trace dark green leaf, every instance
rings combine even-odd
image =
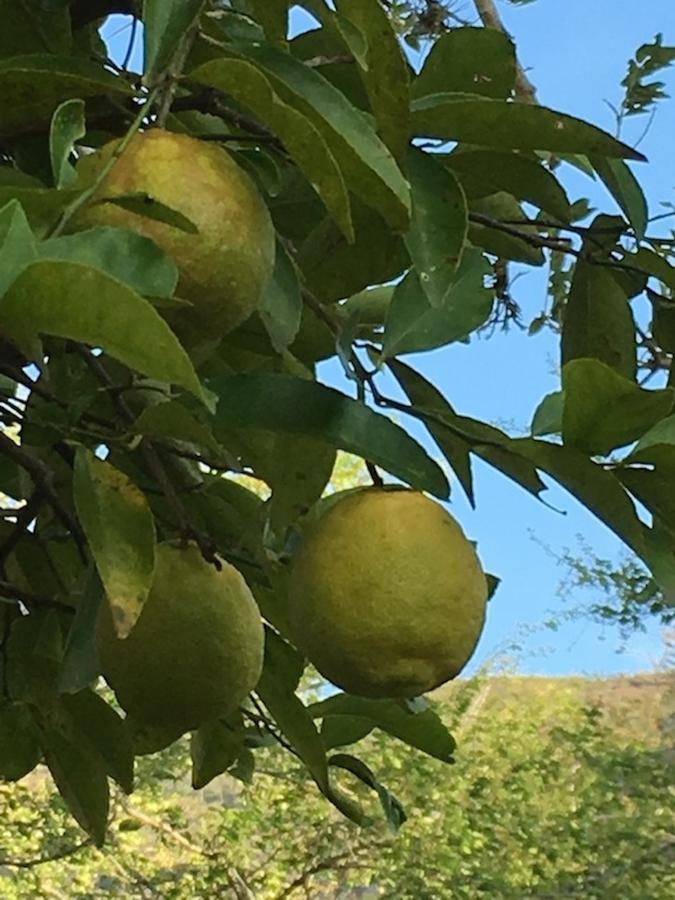
[[[332,389],[311,381],[280,375],[250,375],[217,379],[209,385],[220,397],[216,417],[219,426],[264,429],[281,433],[300,434],[321,440],[370,460],[411,485],[444,499],[448,496],[448,484],[441,470],[418,444],[389,419],[374,412],[362,404]]]
[[[94,269],[70,262],[52,261],[38,261],[29,266],[17,279],[0,303],[0,326],[4,332],[20,342],[26,342],[37,332],[84,342],[103,349],[112,356],[149,377],[174,383],[202,398],[202,391],[191,361],[165,322],[147,301],[116,280]]]
[[[311,116],[283,101],[275,91],[269,79],[250,62],[238,59],[218,59],[204,65],[190,73],[190,80],[212,86],[223,91],[245,106],[280,138],[303,173],[312,184],[323,201],[332,218],[349,241],[354,238],[349,197],[334,149]],[[278,52],[283,57],[288,55]]]
[[[171,62],[181,40],[189,30],[205,4],[205,0],[144,0],[143,9],[144,33],[144,79],[147,84],[153,84],[156,78]]]
[[[103,588],[96,570],[92,568],[69,631],[58,679],[58,687],[61,692],[72,694],[80,691],[95,681],[100,672],[100,666],[96,649],[95,635],[97,616],[103,596]]]
[[[410,229],[406,232],[405,241],[419,283],[432,308],[438,308],[442,306],[453,281],[463,253],[468,224],[466,201],[462,190],[455,177],[429,154],[412,148],[407,158],[412,195],[412,217]]]
[[[563,424],[563,441],[591,454],[607,455],[612,450],[633,442],[642,436],[647,429],[669,414],[673,407],[675,396],[673,389],[657,390],[646,390],[638,387],[635,383],[624,378],[605,364],[595,359],[576,359],[563,366],[562,378],[564,391]]]
[[[0,781],[16,782],[31,772],[37,766],[41,756],[38,734],[29,707],[23,704],[4,701],[0,706]]]
[[[158,200],[143,192],[130,193],[107,197],[103,197],[94,201],[94,205],[106,203],[111,203],[134,213],[171,226],[189,234],[198,234],[199,230],[195,224],[182,213],[170,207]]]
[[[495,28],[454,28],[441,36],[434,42],[421,71],[412,86],[412,93],[415,98],[446,92],[475,94],[496,99],[506,99],[510,97],[514,86],[516,74],[516,62],[514,45],[508,36]]]
[[[284,42],[287,36],[289,0],[249,0],[255,18],[262,26],[269,42]]]
[[[469,198],[482,198],[500,191],[506,192],[520,201],[526,201],[564,222],[569,221],[570,205],[564,189],[552,173],[540,163],[523,154],[484,150],[463,150],[442,157],[444,164],[453,171]]]
[[[277,352],[282,353],[292,344],[296,337],[300,326],[303,305],[298,276],[294,263],[281,242],[277,240],[274,272],[264,291],[260,306],[260,316],[267,330],[272,345]]]
[[[453,762],[452,757],[456,744],[437,713],[429,707],[417,713],[413,713],[405,709],[395,701],[387,700],[371,700],[341,693],[312,705],[308,709],[314,718],[323,718],[334,715],[343,716],[354,716],[365,719],[382,730],[429,755],[446,762]]]
[[[72,262],[95,269],[108,275],[142,295],[153,297],[171,297],[177,284],[178,276],[175,262],[151,240],[134,232],[112,227],[97,227],[72,235],[64,236],[42,242],[38,247],[40,258]]]
[[[353,213],[356,238],[353,244],[349,244],[330,219],[326,219],[318,225],[302,244],[296,260],[305,277],[308,288],[323,302],[331,302],[345,298],[373,284],[380,284],[394,279],[409,266],[409,258],[401,236],[389,228],[379,214],[356,200],[353,204]]]
[[[192,766],[192,787],[196,790],[202,789],[234,764],[242,751],[244,736],[240,712],[226,719],[218,719],[207,722],[191,734],[190,747]]]
[[[59,106],[52,117],[49,139],[51,164],[54,186],[59,189],[71,186],[76,179],[75,169],[69,159],[76,141],[86,135],[86,126],[84,113],[86,104],[80,99],[67,100]]]
[[[201,422],[178,401],[169,401],[150,404],[143,410],[131,428],[134,433],[154,437],[164,438],[195,445],[205,448],[217,454],[222,453],[222,448],[215,438],[209,427]]]
[[[336,754],[329,758],[329,766],[341,768],[353,774],[361,781],[377,793],[387,821],[393,831],[397,831],[404,824],[407,819],[404,809],[396,797],[381,784],[377,780],[368,766],[356,757],[346,754]]]
[[[59,104],[68,99],[85,99],[107,94],[130,94],[131,90],[127,81],[110,73],[99,64],[80,58],[42,54],[36,54],[0,60],[0,138],[14,130],[41,120],[48,120]]]
[[[153,516],[143,494],[125,475],[108,463],[98,459],[87,448],[79,447],[76,452],[73,484],[75,505],[106,592],[117,634],[125,638],[131,631],[141,611],[152,585],[155,559],[155,533]]]
[[[537,497],[545,487],[532,463],[511,450],[508,436],[493,426],[467,417],[457,415],[439,391],[416,371],[398,360],[389,360],[388,366],[401,385],[412,404],[414,414],[423,421],[457,473],[471,501],[473,497],[470,488],[468,461],[464,455],[469,449]]]
[[[499,192],[489,196],[475,200],[470,205],[470,213],[476,213],[486,217],[485,223],[471,222],[469,229],[469,240],[475,246],[484,248],[488,253],[499,258],[539,266],[544,264],[545,258],[542,248],[531,244],[527,239],[504,231],[497,226],[491,226],[490,221],[523,222],[522,228],[517,224],[512,228],[522,231],[524,235],[536,235],[536,230],[529,225],[530,221],[517,202],[510,194]]]
[[[639,242],[643,239],[647,225],[648,213],[647,202],[641,187],[631,170],[623,160],[595,157],[591,160],[595,170],[622,210],[635,233],[635,237]]]
[[[46,763],[58,790],[77,822],[92,838],[98,847],[104,843],[109,807],[109,791],[106,766],[101,756],[94,750],[86,739],[81,739],[75,743],[67,739],[56,729],[44,726],[41,730],[41,741]]]
[[[359,716],[345,715],[329,715],[322,720],[321,735],[327,750],[340,746],[344,746],[358,742],[370,734],[375,727],[375,723],[368,719]]]
[[[62,697],[62,702],[73,722],[75,728],[88,742],[105,763],[107,773],[114,779],[127,794],[133,792],[134,768],[134,757],[131,736],[125,722],[102,697],[90,690],[83,691]]]
[[[36,10],[36,0],[0,0],[0,19],[2,26],[0,33],[0,57],[13,56],[17,54],[48,53],[70,54],[72,45],[70,19],[65,3],[56,4],[53,9],[44,9],[44,2]]]
[[[637,160],[645,160],[641,154],[596,127],[578,119],[541,106],[487,99],[460,94],[438,93],[417,100],[413,104],[413,133],[418,136],[458,141],[497,149],[544,150],[555,152],[589,154]]]

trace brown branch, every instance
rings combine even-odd
[[[475,0],[475,5],[479,16],[484,27],[495,29],[511,38],[497,10],[494,0]],[[515,96],[522,102],[533,104],[537,103],[536,89],[528,77],[518,59],[516,65]]]
[[[33,456],[21,446],[17,444],[4,434],[0,432],[0,453],[15,462],[30,475],[36,487],[43,493],[45,498],[64,525],[72,535],[77,545],[82,560],[86,563],[87,557],[85,550],[85,538],[78,522],[61,500],[56,490],[54,473],[41,459]]]

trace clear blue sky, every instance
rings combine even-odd
[[[615,537],[560,488],[552,487],[545,499],[565,514],[554,512],[478,461],[474,466],[478,509],[471,510],[455,482],[450,508],[478,546],[485,568],[502,578],[502,584],[490,605],[488,623],[471,666],[472,670],[513,642],[518,642],[517,663],[522,672],[549,674],[607,674],[650,669],[661,657],[660,629],[655,626],[621,644],[616,629],[580,620],[563,623],[556,632],[542,626],[553,614],[564,614],[576,603],[593,599],[581,593],[564,603],[556,595],[563,573],[545,547],[575,549],[578,534],[601,556],[617,559],[623,548]],[[663,31],[665,44],[675,44],[675,12],[672,0],[655,0],[637,5],[606,0],[568,0],[563,4],[539,0],[519,7],[502,2],[499,7],[542,104],[579,116],[612,132],[615,120],[606,102],[618,103],[627,62],[638,46]],[[440,388],[460,413],[525,430],[542,395],[557,388],[558,341],[546,332],[530,338],[514,328],[507,333],[406,358]],[[640,147],[650,163],[633,167],[647,192],[651,216],[659,213],[659,201],[675,201],[675,100],[663,103]],[[545,273],[529,269],[513,288],[527,321],[537,314],[544,299]],[[572,199],[589,195],[594,206],[614,212],[612,199],[588,179],[571,171],[564,180]],[[320,379],[350,393],[338,363],[331,362],[320,366]],[[109,21],[106,31],[117,56],[129,34],[119,30],[124,20]],[[637,142],[647,123],[643,116],[628,121],[622,136],[627,143]],[[416,422],[403,422],[427,447],[434,447]],[[294,31],[312,27],[309,16],[294,14]],[[459,15],[469,19],[474,5],[467,0],[454,6]],[[667,93],[675,95],[675,68],[666,72]]]

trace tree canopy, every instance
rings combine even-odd
[[[436,712],[419,699],[368,700],[343,693],[309,706],[298,684],[307,663],[288,625],[288,576],[295,554],[329,481],[338,450],[361,457],[375,486],[394,480],[445,502],[452,487],[474,501],[472,461],[479,458],[539,499],[547,476],[571,493],[626,544],[648,571],[643,599],[658,611],[675,599],[675,239],[651,220],[633,163],[648,164],[639,150],[569,112],[542,107],[491,2],[476,3],[481,25],[460,24],[441,4],[346,0],[302,2],[317,27],[290,39],[287,0],[96,2],[29,0],[19,5],[0,0],[0,436],[0,489],[7,498],[0,527],[2,690],[3,777],[16,780],[44,761],[73,816],[98,845],[105,841],[111,779],[131,792],[135,757],[157,739],[138,734],[100,685],[95,633],[100,608],[109,605],[121,639],[132,633],[152,588],[158,543],[196,544],[206,564],[230,563],[242,573],[265,621],[265,662],[256,691],[228,717],[207,723],[192,734],[193,780],[200,785],[232,767],[252,769],[260,731],[302,761],[324,798],[357,823],[369,818],[349,786],[358,780],[373,792],[393,827],[404,821],[400,807],[358,756],[332,751],[377,727],[436,759],[452,763],[455,741]],[[528,326],[559,334],[560,388],[542,399],[525,438],[464,414],[410,364],[409,355],[452,345],[516,315],[509,274],[518,265],[549,269],[547,310]],[[619,119],[649,110],[662,94],[657,75],[675,56],[659,37],[639,48],[628,69]],[[249,176],[223,233],[208,231],[213,171],[217,146]],[[110,58],[99,34],[101,20],[112,12],[126,12],[143,24],[143,75]],[[569,198],[560,175],[570,166],[604,183],[614,213],[590,211],[587,201]],[[230,301],[255,297],[255,313],[226,326],[210,305],[214,264]],[[199,148],[146,157],[151,189],[135,190],[135,150],[159,131],[173,135],[171,147]],[[346,376],[339,389],[317,381],[317,363],[338,357]],[[438,448],[442,465],[405,428],[421,422]],[[226,476],[251,475],[270,489],[264,501]],[[405,52],[421,42],[429,49],[419,72]]]

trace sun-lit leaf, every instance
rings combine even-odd
[[[54,185],[57,189],[71,186],[76,179],[75,169],[69,159],[76,141],[86,134],[85,111],[84,101],[76,99],[66,101],[58,107],[52,118],[49,137],[51,162]]]
[[[146,300],[123,284],[98,270],[78,264],[63,261],[41,260],[30,265],[16,280],[0,302],[0,329],[20,342],[25,342],[37,332],[84,342],[103,349],[111,356],[150,377],[176,384],[202,398],[202,390],[191,361],[166,323]]]
[[[37,256],[37,246],[22,206],[14,199],[0,209],[0,299],[19,275]]]
[[[79,518],[86,535],[107,596],[117,634],[123,638],[129,634],[140,614],[152,584],[155,560],[155,535],[154,520],[144,495],[124,474],[105,461],[98,459],[86,448],[80,446],[76,452],[74,475],[74,498]]]
[[[592,455],[606,455],[612,450],[637,440],[654,424],[669,414],[673,407],[675,396],[673,389],[650,390],[642,389],[597,359],[576,359],[564,365],[562,375],[564,398],[562,421],[564,441]]]
[[[249,61],[238,59],[218,59],[199,67],[190,74],[190,80],[223,90],[246,107],[272,130],[284,144],[302,172],[313,185],[336,223],[349,241],[353,239],[350,204],[347,187],[334,150],[317,124],[305,112],[285,103],[275,90],[269,78]]]

